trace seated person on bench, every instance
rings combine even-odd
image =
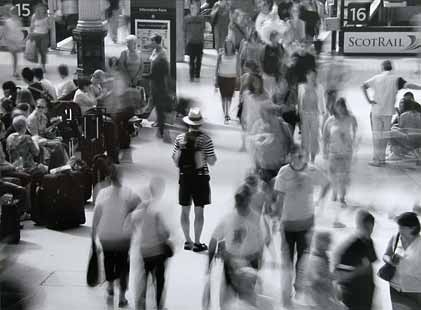
[[[421,147],[421,106],[415,101],[412,92],[407,92],[401,100],[399,104],[398,115],[395,117],[391,131],[390,148],[392,153],[389,159],[400,159],[412,151],[415,151]]]
[[[40,175],[48,173],[48,167],[37,161],[40,151],[39,147],[33,140],[31,136],[27,134],[27,122],[25,116],[18,116],[13,119],[12,125],[16,131],[8,136],[6,142],[6,148],[9,155],[9,160],[19,171],[23,171],[33,176],[36,175]]]
[[[28,129],[31,134],[38,142],[39,146],[43,148],[43,154],[42,162],[49,162],[49,168],[51,169],[65,165],[69,158],[63,145],[60,138],[57,138],[54,132],[57,122],[61,122],[59,118],[53,118],[49,120],[46,113],[47,111],[47,104],[46,100],[41,98],[36,101],[36,109],[28,116],[27,121]]]

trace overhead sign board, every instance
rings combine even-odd
[[[343,51],[345,53],[389,54],[414,54],[421,53],[421,32],[344,32],[344,46]]]

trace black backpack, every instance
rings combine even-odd
[[[178,167],[179,167],[181,173],[188,174],[192,174],[196,173],[198,168],[196,164],[195,155],[198,150],[197,145],[197,139],[201,132],[187,132],[184,137],[185,145],[179,150],[181,151],[178,164],[179,163]]]

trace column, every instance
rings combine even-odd
[[[176,7],[176,29],[177,34],[176,59],[177,62],[184,62],[184,52],[185,48],[184,43],[184,33],[183,29],[184,19],[184,12],[185,0],[177,0]]]
[[[104,27],[103,18],[103,9],[101,4],[101,0],[91,0],[87,1],[79,1],[79,18],[77,26],[73,33],[74,40],[77,42],[78,79],[89,79],[93,72],[98,69],[105,70],[105,55],[104,38],[107,32]]]

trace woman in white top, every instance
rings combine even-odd
[[[306,74],[306,83],[300,84],[298,88],[298,108],[301,119],[302,139],[302,145],[307,155],[310,156],[311,163],[314,163],[316,156],[319,152],[320,148],[319,143],[322,125],[324,122],[326,116],[325,99],[325,93],[323,88],[317,81],[316,72],[310,69]]]
[[[110,166],[110,177],[111,185],[101,190],[96,199],[92,227],[92,240],[95,241],[98,236],[103,250],[104,258],[104,267],[106,279],[108,283],[107,291],[109,297],[112,301],[114,294],[114,280],[119,279],[120,288],[119,307],[126,306],[128,302],[125,296],[128,284],[129,264],[129,252],[131,237],[131,233],[129,215],[141,204],[141,199],[127,187],[122,185],[120,173],[115,166]]]
[[[222,107],[225,118],[225,124],[227,124],[230,120],[229,112],[232,100],[233,95],[236,88],[237,79],[239,76],[239,69],[238,58],[236,54],[235,47],[234,43],[230,40],[226,40],[224,45],[224,49],[218,54],[215,76],[215,88],[219,88],[221,96],[222,102]]]
[[[391,239],[383,259],[387,263],[391,264],[396,267],[396,271],[390,282],[390,294],[393,310],[410,310],[421,309],[421,248],[420,223],[416,214],[412,212],[405,212],[396,219],[399,226],[399,234]]]
[[[45,67],[47,59],[48,48],[49,44],[49,36],[50,24],[47,12],[47,7],[41,3],[36,6],[35,11],[31,19],[31,22],[29,36],[30,40],[34,40],[36,44],[37,51],[40,55],[42,67],[44,72],[47,72]]]
[[[12,56],[13,62],[13,76],[17,78],[20,75],[17,73],[18,57],[18,52],[22,51],[23,43],[24,38],[22,30],[22,25],[19,17],[17,14],[17,7],[10,5],[5,6],[7,10],[6,14],[10,14],[5,21],[4,34],[5,44],[8,48]]]
[[[79,88],[76,92],[74,96],[73,101],[74,102],[80,106],[82,115],[83,115],[90,109],[96,106],[97,102],[95,97],[91,90],[91,82],[88,80],[79,80]]]

